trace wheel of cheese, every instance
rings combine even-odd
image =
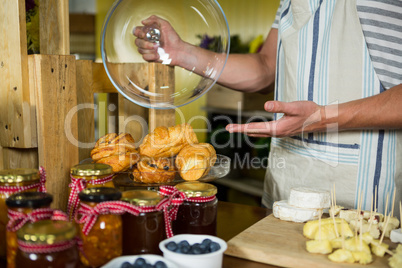
[[[320,214],[322,214],[322,210],[316,209],[308,209],[295,207],[288,204],[287,200],[282,200],[284,201],[278,201],[273,204],[273,213],[275,217],[281,219],[281,220],[297,222],[304,222],[312,220],[315,220],[319,218]]]
[[[330,195],[329,191],[310,189],[301,187],[299,188],[292,188],[290,192],[289,201],[289,205],[301,208],[320,209],[330,208]]]

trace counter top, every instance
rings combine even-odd
[[[272,213],[272,210],[264,208],[220,201],[218,204],[217,233],[218,237],[228,241],[235,236],[265,217]],[[276,267],[269,265],[255,262],[230,256],[224,255],[222,268],[263,268]]]

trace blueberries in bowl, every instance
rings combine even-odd
[[[167,265],[162,261],[158,261],[154,264],[147,263],[147,261],[143,258],[137,258],[134,263],[126,262],[125,262],[119,267],[122,268],[167,268]]]
[[[211,241],[210,239],[205,239],[200,243],[195,243],[191,246],[188,241],[184,240],[180,241],[179,243],[173,242],[174,241],[169,242],[165,245],[168,250],[183,254],[191,254],[196,255],[209,253],[217,251],[221,248],[219,244],[219,243]]]

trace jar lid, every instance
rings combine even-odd
[[[76,229],[74,223],[65,221],[42,220],[34,223],[29,224],[25,224],[22,228],[17,231],[17,237],[18,239],[26,242],[42,244],[52,244],[73,239],[76,235]]]
[[[47,193],[41,192],[21,192],[12,195],[6,199],[6,205],[11,208],[33,208],[48,207],[52,203],[53,199],[52,195]]]
[[[107,201],[111,201],[120,200],[122,195],[120,191],[114,188],[108,187],[95,187],[93,188],[88,188],[81,191],[78,195],[80,200],[86,202],[95,202],[97,203]]]
[[[177,190],[186,194],[188,198],[193,197],[207,197],[212,196],[217,194],[217,187],[211,184],[200,182],[182,182],[184,183],[177,184],[176,187]]]
[[[158,204],[164,197],[165,196],[160,195],[158,192],[149,190],[129,190],[131,191],[126,191],[122,193],[122,197],[121,200],[137,206],[154,206]]]
[[[110,165],[99,163],[92,163],[88,164],[79,164],[72,167],[70,171],[71,174],[77,176],[94,176],[107,175],[112,173],[112,168]]]
[[[19,168],[15,169],[12,169],[0,170],[0,183],[15,183],[32,181],[39,180],[40,176],[39,175],[39,170],[35,169]]]

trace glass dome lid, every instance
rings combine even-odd
[[[224,12],[216,0],[116,0],[110,9],[106,17],[102,32],[101,49],[103,64],[111,82],[122,95],[131,101],[144,107],[156,109],[171,109],[185,105],[197,99],[208,91],[217,81],[226,63],[229,52],[230,42],[229,28]],[[140,22],[154,15],[169,22],[182,40],[194,46],[198,46],[218,54],[209,54],[206,60],[196,62],[193,67],[170,66],[163,58],[163,54],[159,53],[161,60],[157,63],[150,63],[144,60],[139,52],[135,42],[136,37],[132,34],[134,27],[145,26]],[[159,37],[162,41],[164,32],[155,27],[147,29],[148,40],[152,42],[153,37],[163,50],[163,43],[158,43]]]

